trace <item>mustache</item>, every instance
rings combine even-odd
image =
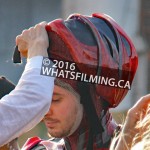
[[[44,117],[43,120],[47,121],[51,121],[51,122],[55,121],[59,121],[59,120],[54,118],[48,117]]]

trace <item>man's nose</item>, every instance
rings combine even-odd
[[[53,113],[53,108],[51,106],[47,114],[45,115],[47,116],[51,116]]]

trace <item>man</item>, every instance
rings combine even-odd
[[[20,136],[20,135],[29,130],[38,123],[39,123],[46,113],[48,112],[51,101],[53,91],[54,83],[54,77],[45,77],[40,74],[43,56],[46,57],[48,56],[47,51],[49,44],[46,30],[45,29],[45,21],[33,27],[28,30],[24,30],[23,33],[16,38],[16,43],[22,56],[26,56],[28,60],[24,71],[15,89],[10,93],[9,92],[15,87],[11,83],[4,78],[0,79],[0,117],[0,146],[1,146]],[[32,32],[32,34],[29,33]]]
[[[112,119],[111,115],[109,112],[109,108],[117,106],[122,100],[129,90],[124,88],[126,84],[120,88],[120,82],[127,80],[132,81],[136,71],[138,59],[134,46],[129,38],[113,19],[103,14],[94,14],[91,16],[83,16],[79,14],[74,14],[64,21],[60,19],[55,20],[49,23],[46,27],[50,41],[50,45],[48,49],[50,58],[54,60],[54,62],[58,62],[58,68],[51,73],[56,75],[57,79],[55,80],[55,84],[52,102],[49,112],[45,115],[44,120],[49,134],[57,139],[44,141],[37,137],[29,139],[24,145],[23,149],[50,149],[58,150],[56,149],[75,150],[108,150],[109,148],[110,142],[114,132],[118,127]],[[76,66],[68,71],[68,67],[59,67],[59,61],[69,62],[70,66],[75,62]],[[112,77],[109,84],[107,86],[102,84],[100,76],[108,77]],[[112,79],[118,81],[118,84],[112,84]],[[56,138],[63,138],[60,141]],[[91,83],[96,82],[98,83]]]

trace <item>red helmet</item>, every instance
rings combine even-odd
[[[56,59],[73,62],[77,63],[78,71],[83,73],[95,75],[99,76],[112,77],[118,82],[120,81],[127,80],[131,83],[134,77],[137,67],[138,63],[138,59],[136,51],[134,46],[130,39],[117,23],[111,18],[104,14],[96,13],[91,16],[85,16],[78,14],[74,14],[70,16],[67,20],[58,19],[53,21],[49,23],[46,27],[50,41],[50,46],[48,50],[50,58]],[[109,107],[116,107],[120,103],[127,93],[129,89],[126,88],[116,87],[118,85],[111,86],[109,85],[95,84],[95,89],[96,95],[100,97],[108,103]]]

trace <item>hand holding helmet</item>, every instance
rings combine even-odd
[[[60,60],[74,62],[78,64],[78,71],[89,74],[93,73],[92,74],[100,76],[114,76],[117,81],[128,80],[132,83],[137,67],[138,63],[138,59],[136,51],[134,45],[130,39],[119,25],[110,17],[104,14],[94,14],[91,16],[85,16],[78,14],[74,14],[70,16],[67,20],[57,19],[51,22],[46,25],[46,29],[48,34],[48,36],[51,42],[48,48],[48,55],[53,59],[58,59]],[[118,85],[110,86],[105,86],[98,84],[95,87],[95,94],[102,99],[109,105],[106,107],[116,107],[123,99],[127,93],[129,89],[124,88],[116,87]],[[20,46],[22,55],[27,55],[27,48],[26,43],[24,40]],[[107,68],[106,70],[103,68]],[[24,33],[21,34],[24,35]]]
[[[34,56],[40,55],[45,56],[47,56],[47,49],[49,45],[47,34],[45,28],[46,22],[42,22],[38,24],[34,27],[29,28],[28,30],[24,30],[21,34],[16,37],[16,44],[18,47],[18,49],[23,57],[30,58]]]

